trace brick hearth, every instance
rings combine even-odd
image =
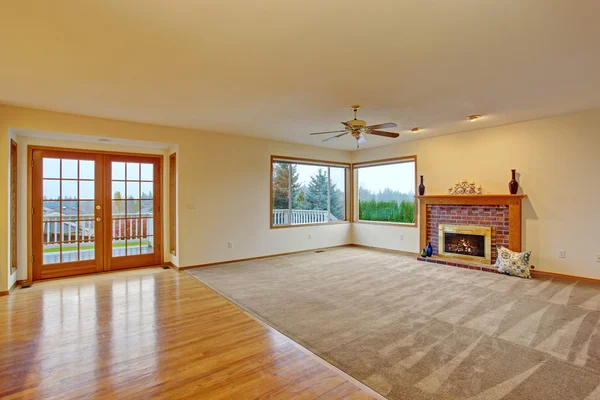
[[[509,209],[508,205],[469,205],[444,204],[427,204],[427,242],[431,242],[434,256],[438,254],[438,228],[439,224],[465,225],[490,227],[492,228],[491,241],[491,253],[492,263],[496,261],[498,245],[505,247],[509,247]]]
[[[451,266],[488,272],[498,272],[498,268],[493,265],[485,264],[474,262],[465,261],[457,259],[442,258],[433,256],[435,257],[417,257],[417,260],[432,263]]]

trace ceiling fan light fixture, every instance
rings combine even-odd
[[[471,122],[475,121],[481,118],[481,115],[473,114],[475,115],[470,115],[466,117],[467,120]]]
[[[351,106],[354,113],[354,119],[347,121],[342,121],[341,123],[344,127],[342,130],[318,132],[310,133],[310,135],[318,135],[339,133],[339,134],[325,139],[323,142],[327,142],[338,138],[348,134],[357,139],[357,147],[366,141],[365,135],[383,136],[389,138],[395,138],[399,137],[399,133],[383,131],[379,129],[392,128],[397,128],[397,123],[389,122],[372,125],[367,125],[366,121],[357,118],[357,113],[361,106],[356,104]]]

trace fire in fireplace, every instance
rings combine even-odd
[[[444,253],[452,253],[461,255],[465,255],[481,257],[485,257],[485,236],[481,235],[464,234],[460,234],[449,232],[444,232]]]
[[[440,224],[438,237],[439,243],[439,248],[438,255],[444,257],[450,257],[467,259],[484,263],[491,263],[491,227],[469,226]]]

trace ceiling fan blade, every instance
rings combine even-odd
[[[349,128],[354,129],[354,127],[350,124],[347,122],[341,122],[343,125]]]
[[[397,127],[397,124],[392,122],[388,122],[388,123],[379,124],[368,126],[366,128],[375,129],[392,128]]]
[[[328,138],[324,140],[323,141],[323,142],[327,142],[334,139],[338,138],[345,135],[349,133],[350,132],[344,132],[344,133]]]
[[[310,133],[310,135],[328,134],[333,133],[346,132],[346,130],[337,130],[335,131],[318,132],[316,133]]]
[[[370,130],[372,131],[368,132],[370,134],[387,137],[394,138],[395,138],[399,137],[399,133],[385,132],[386,131]]]

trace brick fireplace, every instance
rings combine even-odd
[[[438,246],[439,242],[438,237],[440,224],[463,225],[481,227],[491,227],[491,262],[495,262],[497,255],[497,246],[503,246],[515,251],[521,251],[521,203],[525,195],[429,195],[425,196],[417,196],[420,204],[420,248],[425,248],[429,242],[432,246],[434,255],[438,254],[439,250]]]
[[[497,256],[497,246],[500,245],[505,247],[509,247],[509,214],[508,205],[484,206],[486,205],[459,205],[427,204],[427,243],[431,242],[433,249],[433,254],[438,256],[439,252],[438,228],[439,224],[450,224],[474,226],[487,227],[491,227],[491,260],[493,264]]]

